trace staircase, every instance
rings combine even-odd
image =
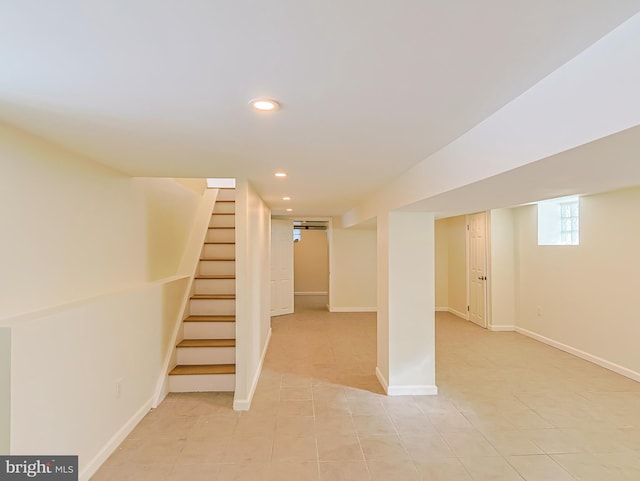
[[[183,321],[183,338],[176,346],[177,366],[169,372],[169,391],[174,392],[219,391],[235,391],[235,385],[235,250],[235,189],[220,189],[215,203],[194,281],[193,291],[189,301],[188,314]]]

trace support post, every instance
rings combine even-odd
[[[435,264],[434,217],[433,213],[393,211],[378,217],[378,355],[376,373],[388,395],[437,395],[435,380]]]

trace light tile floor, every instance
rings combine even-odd
[[[374,375],[376,342],[375,315],[370,313],[327,313],[322,299],[306,298],[296,306],[296,314],[273,319],[273,337],[250,412],[233,412],[231,395],[218,393],[171,394],[157,409],[149,413],[92,480],[181,481],[361,481],[507,481],[640,481],[640,384],[513,332],[488,332],[446,313],[437,313],[437,380],[439,396],[411,397],[385,397]]]

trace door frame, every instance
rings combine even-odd
[[[292,224],[292,237],[293,235],[293,221],[318,221],[327,222],[327,238],[328,260],[328,280],[329,282],[328,291],[327,310],[330,310],[330,302],[332,297],[333,285],[332,273],[333,259],[332,237],[333,229],[333,217],[297,216],[281,216],[276,215],[272,216],[272,222],[275,220],[281,220],[290,221]],[[294,284],[292,281],[292,295],[294,299],[294,313],[295,311],[295,305]],[[295,273],[295,258],[292,269]],[[293,255],[293,238],[292,240],[292,257]]]

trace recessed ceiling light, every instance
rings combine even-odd
[[[291,208],[287,208],[286,210],[287,212],[291,212],[294,210]]]
[[[282,196],[282,200],[287,201],[291,200],[291,197],[287,196],[283,197]]]
[[[281,178],[287,177],[287,173],[285,172],[279,171],[281,172],[277,172],[276,171],[275,176]]]
[[[255,109],[261,111],[274,111],[280,109],[280,104],[276,101],[271,99],[263,98],[255,99],[250,101],[250,105]]]

